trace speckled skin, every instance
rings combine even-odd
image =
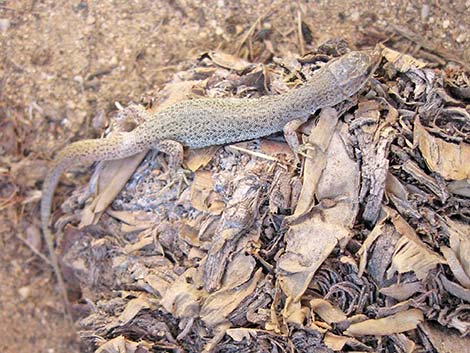
[[[95,161],[121,159],[151,148],[159,148],[158,144],[163,141],[176,141],[189,148],[199,148],[212,145],[219,145],[257,138],[281,131],[287,123],[297,119],[307,120],[310,115],[318,109],[328,106],[332,106],[350,97],[360,89],[371,75],[377,61],[375,56],[365,52],[351,52],[335,60],[329,62],[315,72],[309,81],[299,88],[284,94],[251,99],[224,98],[218,99],[198,99],[180,102],[148,117],[145,122],[130,132],[122,133],[103,139],[85,140],[73,143],[62,150],[56,157],[44,182],[41,204],[41,215],[42,227],[58,281],[66,301],[65,289],[53,247],[52,239],[48,226],[53,194],[62,173],[75,165],[90,163]]]

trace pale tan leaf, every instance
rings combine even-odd
[[[463,268],[462,265],[453,250],[443,245],[440,249],[444,256],[453,274],[460,284],[467,288],[470,288],[470,279],[469,277]]]
[[[116,327],[122,326],[126,324],[131,321],[134,317],[138,315],[141,310],[148,309],[151,307],[149,302],[144,296],[140,296],[140,297],[130,300],[127,304],[123,312],[119,316],[119,317],[106,326],[108,331]]]
[[[191,149],[186,152],[185,157],[185,165],[193,172],[194,172],[201,168],[209,164],[209,163],[217,152],[220,146],[211,146],[206,148],[196,149]]]
[[[205,170],[198,170],[195,174],[194,180],[191,187],[190,198],[191,205],[196,209],[202,212],[208,212],[215,215],[219,215],[225,209],[225,204],[219,194],[214,191],[214,187],[212,179],[212,172]]]
[[[334,351],[342,351],[345,345],[351,338],[349,337],[344,336],[340,336],[330,333],[332,332],[327,332],[325,335],[323,343],[328,347]]]
[[[186,272],[179,276],[173,283],[169,284],[164,292],[160,303],[168,312],[173,314],[176,318],[196,318],[200,309],[199,301],[203,294],[201,290],[197,289],[191,278],[196,275],[196,270],[193,268],[189,268]]]
[[[442,139],[435,137],[428,133],[421,123],[419,118],[416,117],[414,127],[414,139],[428,166],[431,170],[438,173],[448,180],[460,180],[470,178],[470,150],[470,144],[462,142],[458,144],[447,142]]]
[[[293,222],[286,235],[287,246],[286,251],[280,258],[278,262],[279,273],[278,277],[280,285],[285,294],[291,299],[288,303],[299,301],[316,271],[338,243],[347,243],[351,235],[351,229],[358,210],[357,194],[358,192],[359,174],[356,162],[349,157],[345,143],[347,139],[346,127],[342,124],[338,128],[330,122],[321,122],[326,119],[334,119],[332,115],[334,111],[328,110],[320,114],[320,122],[309,137],[309,142],[317,147],[308,151],[304,175],[303,193],[293,216],[288,218]],[[327,134],[334,130],[332,138]],[[320,167],[314,163],[319,161]],[[309,216],[303,217],[307,211]],[[310,158],[314,158],[312,165]]]
[[[121,335],[102,343],[99,348],[94,353],[136,353],[134,352],[143,353],[150,353],[152,350],[153,344],[144,340],[140,339],[139,342],[135,342],[128,339]]]
[[[251,342],[251,337],[255,337],[259,334],[258,333],[259,330],[246,328],[233,328],[226,330],[226,334],[230,336],[234,341],[239,342],[243,340],[245,338],[247,342]]]
[[[414,271],[418,279],[424,279],[432,269],[434,269],[439,263],[444,264],[446,263],[445,259],[427,247],[420,239],[412,227],[397,212],[390,208],[385,207],[386,212],[389,214],[392,222],[398,232],[402,236],[397,242],[392,259],[392,263],[387,273],[390,276],[396,271],[403,273],[410,271]]]
[[[304,325],[305,319],[307,318],[310,311],[308,307],[302,306],[301,301],[295,301],[297,302],[292,302],[286,305],[282,313],[286,323],[295,324],[300,326]]]
[[[100,346],[95,352],[96,353],[135,353],[138,347],[138,343],[126,339],[124,336],[120,335],[108,341]]]
[[[210,51],[205,54],[217,65],[221,67],[240,72],[243,72],[253,67],[255,65],[239,57],[219,51]]]
[[[448,292],[457,297],[460,298],[465,301],[470,302],[470,290],[463,287],[449,280],[446,277],[442,276],[440,278],[443,286]]]
[[[457,280],[466,288],[470,289],[470,226],[461,222],[454,221],[447,217],[441,222],[442,230],[446,232],[449,237],[450,246],[452,253],[443,251],[444,255],[451,258],[449,265]]]
[[[241,302],[249,295],[253,292],[262,276],[262,269],[260,268],[255,273],[250,280],[239,287],[219,290],[208,297],[203,304],[201,309],[200,316],[201,318],[208,327],[213,327],[224,322],[229,314],[238,307]]]
[[[92,203],[85,207],[80,225],[82,227],[97,222],[102,213],[116,197],[125,185],[130,177],[146,155],[147,151],[145,151],[124,159],[103,162],[103,166],[100,171],[97,194]]]
[[[438,353],[449,353],[468,352],[469,346],[469,338],[461,335],[455,330],[446,328],[441,325],[429,321],[425,321],[421,327],[428,338]]]
[[[440,263],[446,263],[446,261],[434,252],[412,241],[405,237],[401,237],[397,242],[394,254],[392,260],[392,264],[387,273],[390,277],[396,270],[400,273],[405,273],[412,270],[420,280],[425,279],[431,270],[435,268]]]
[[[386,60],[393,64],[396,69],[401,72],[405,72],[409,71],[411,67],[420,68],[424,68],[426,65],[426,63],[411,56],[391,49],[384,46],[382,50],[382,54]]]
[[[352,337],[342,336],[336,335],[330,332],[326,332],[324,338],[323,343],[331,349],[335,351],[339,351],[343,352],[344,347],[346,344],[352,347],[356,348],[355,352],[360,352],[356,349],[362,349],[366,352],[370,351],[370,348],[363,343],[356,339]]]
[[[343,321],[347,319],[346,315],[343,313],[341,309],[335,306],[328,301],[323,299],[314,299],[310,301],[310,305],[313,311],[318,315],[326,322],[329,324],[337,323]]]
[[[323,110],[320,116],[317,126],[312,130],[308,141],[315,147],[308,150],[304,171],[304,183],[294,214],[290,218],[297,218],[309,211],[312,207],[315,199],[315,194],[317,190],[317,186],[327,162],[327,151],[334,133],[338,119],[338,115],[336,112],[328,110]]]
[[[424,320],[424,316],[421,310],[417,309],[411,309],[384,318],[367,320],[362,322],[352,324],[345,332],[345,334],[353,336],[358,336],[371,335],[382,336],[409,331],[410,330],[416,329],[417,325]]]
[[[385,295],[395,299],[399,301],[407,300],[416,293],[420,291],[424,291],[423,284],[419,281],[414,282],[406,283],[397,283],[380,289],[379,292]]]

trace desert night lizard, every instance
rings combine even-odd
[[[49,221],[53,195],[61,174],[75,166],[97,161],[121,159],[148,149],[155,149],[174,156],[175,165],[181,162],[184,147],[195,148],[232,143],[266,136],[283,130],[287,138],[318,109],[335,105],[349,98],[360,90],[377,66],[378,54],[374,52],[353,51],[336,59],[330,61],[313,73],[312,77],[300,87],[283,94],[263,96],[259,98],[205,98],[182,101],[150,115],[144,122],[131,131],[114,134],[107,138],[82,140],[69,145],[59,152],[53,161],[43,184],[41,206],[41,224],[53,267],[68,314],[69,312],[67,294],[57,257],[54,250],[52,235],[49,228]],[[295,148],[293,141],[290,146]]]

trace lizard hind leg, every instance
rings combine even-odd
[[[165,140],[154,143],[150,148],[163,152],[169,156],[169,170],[170,174],[176,174],[181,167],[183,161],[184,153],[184,149],[182,144],[176,141],[172,140]]]
[[[165,173],[162,177],[167,178],[165,177],[169,176],[171,181],[162,191],[170,187],[176,183],[178,184],[178,196],[181,192],[183,181],[187,182],[183,171],[181,167],[183,162],[184,153],[184,149],[182,144],[176,141],[172,140],[165,140],[154,143],[151,148],[167,154],[169,157],[168,173]]]

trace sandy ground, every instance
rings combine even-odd
[[[275,56],[306,51],[333,37],[347,38],[353,46],[371,45],[397,35],[393,25],[405,26],[421,38],[425,44],[447,52],[462,61],[470,62],[469,0],[454,1],[451,6],[442,1],[345,1],[213,1],[179,0],[157,1],[31,1],[0,1],[0,247],[0,351],[5,352],[68,352],[81,351],[63,317],[59,294],[51,268],[19,238],[24,238],[38,248],[43,249],[38,224],[38,192],[48,161],[55,152],[73,139],[98,135],[115,103],[126,104],[157,95],[162,84],[204,51],[216,49],[234,53],[252,26],[256,33],[265,33]],[[309,28],[312,36],[310,43],[299,44],[297,26],[300,17]],[[404,40],[401,49],[413,52],[415,43]],[[267,58],[250,57],[244,46],[239,54],[256,61]],[[254,45],[266,45],[258,41],[254,40]]]

